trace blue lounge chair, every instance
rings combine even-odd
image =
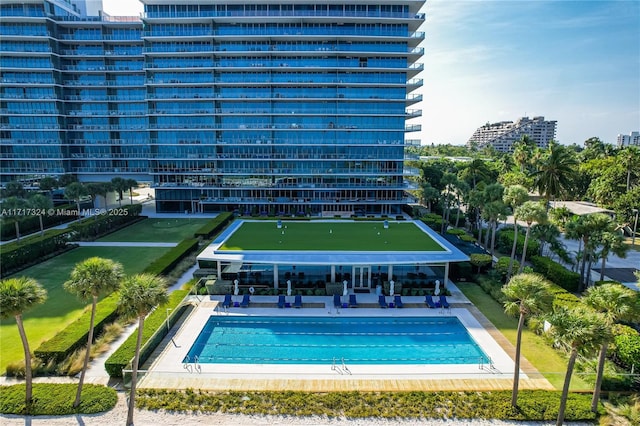
[[[222,303],[222,305],[224,308],[228,308],[232,306],[233,305],[232,298],[231,294],[226,294]]]
[[[349,297],[349,307],[357,307],[358,305],[356,298],[356,294],[350,294]]]
[[[379,300],[378,302],[381,308],[387,308],[388,306],[386,299],[384,295],[379,295]]]
[[[286,303],[285,295],[279,295],[278,300],[278,304],[277,302],[278,308],[284,308]]]
[[[440,295],[439,298],[440,306],[446,309],[450,309],[450,305],[445,296],[446,295]]]
[[[434,301],[433,300],[432,295],[427,294],[425,297],[425,302],[429,308],[435,309],[437,307]]]
[[[397,308],[401,308],[403,307],[403,303],[400,295],[394,295],[394,306]]]
[[[249,306],[250,300],[250,295],[247,293],[243,295],[243,298],[240,304],[241,307],[245,307],[245,308]]]
[[[340,308],[342,305],[340,295],[335,294],[334,296],[333,294],[333,303],[334,307]]]
[[[302,295],[298,294],[295,296],[294,305],[292,305],[296,308],[302,308]]]

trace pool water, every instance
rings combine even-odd
[[[211,316],[188,353],[184,362],[193,361],[197,355],[199,363],[282,364],[323,364],[332,363],[333,359],[351,364],[475,364],[488,361],[488,358],[468,333],[466,329],[456,317],[407,317],[395,318],[361,317],[268,317]]]

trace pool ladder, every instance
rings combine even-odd
[[[487,360],[489,365],[489,369],[492,371],[494,371],[496,369],[491,357],[487,357]],[[479,359],[479,364],[478,368],[482,370],[484,369],[485,359],[482,355]]]
[[[346,374],[350,375],[352,374],[348,367],[347,367],[345,363],[344,358],[341,358],[341,365],[336,364],[336,357],[333,357],[332,365],[331,370],[334,371],[338,372],[340,374]]]

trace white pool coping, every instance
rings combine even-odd
[[[303,303],[325,303],[325,308],[288,308],[238,307],[225,310],[221,308],[222,296],[213,296],[195,308],[170,341],[164,341],[165,347],[147,370],[155,376],[191,376],[208,377],[312,380],[317,379],[460,379],[497,378],[512,379],[515,363],[466,308],[439,309],[419,308],[359,308],[334,309],[332,296],[303,296]],[[466,328],[469,334],[491,360],[493,364],[437,364],[347,365],[347,370],[343,369],[340,360],[336,369],[329,364],[238,364],[182,363],[186,355],[211,315],[221,315],[289,317],[330,316],[353,317],[429,317],[456,316]],[[255,303],[275,303],[278,296],[254,296],[251,300]],[[424,296],[403,296],[404,305],[415,303],[424,305]],[[373,295],[357,295],[360,303],[377,303],[377,296]],[[212,300],[221,302],[215,309]],[[456,303],[455,298],[449,296],[450,303]],[[521,378],[528,378],[521,370]],[[234,298],[240,301],[240,295]]]

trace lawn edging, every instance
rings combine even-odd
[[[234,214],[227,212],[218,215],[209,222],[204,225],[200,228],[194,233],[194,238],[199,238],[206,239],[211,238],[211,236],[219,232],[223,229],[234,219]]]

